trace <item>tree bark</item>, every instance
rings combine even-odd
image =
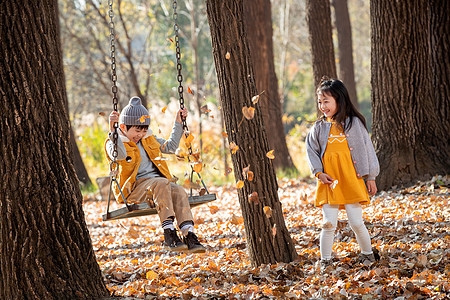
[[[336,78],[336,70],[334,50],[332,38],[331,16],[329,0],[306,0],[306,19],[309,31],[309,38],[311,46],[312,62],[315,88],[319,85],[322,76],[326,76]]]
[[[257,94],[251,58],[243,20],[243,0],[207,0],[207,13],[210,26],[215,64],[229,141],[235,142],[240,148],[232,157],[234,172],[236,180],[244,180],[242,172],[248,165],[256,177],[251,181],[246,180],[243,188],[238,190],[240,204],[243,216],[249,254],[250,259],[254,265],[281,262],[289,262],[296,258],[297,254],[294,246],[284,222],[281,204],[277,194],[278,187],[272,162],[265,154],[270,150],[263,124],[260,106],[256,105],[255,117],[251,120],[243,119],[242,108],[252,106],[251,98]],[[259,195],[259,204],[249,200],[249,195],[255,192]],[[270,218],[265,215],[263,209],[266,205],[274,211]]]
[[[252,33],[248,35],[249,46],[253,64],[256,84],[258,93],[265,92],[260,98],[260,102],[262,114],[270,148],[275,150],[276,155],[273,164],[276,169],[289,170],[296,169],[292,161],[286,142],[284,127],[282,120],[282,114],[283,114],[278,91],[278,80],[275,72],[273,48],[273,43],[272,39],[273,35],[271,9],[271,5],[270,0],[255,0],[253,1],[244,1],[244,13],[246,17],[244,21],[247,31]]]
[[[436,174],[445,174],[449,172],[448,127],[444,128],[441,118],[441,112],[436,109],[436,102],[434,98],[433,76],[429,44],[428,15],[429,8],[427,2],[419,1],[394,2],[387,0],[377,1],[371,1],[372,57],[372,84],[373,142],[379,158],[381,171],[377,181],[380,189],[387,189],[394,185],[412,184],[416,180],[424,179]]]
[[[70,132],[68,113],[65,107],[66,98],[58,18],[58,4],[56,0],[31,1],[10,1],[0,0],[0,50],[2,54],[0,61],[0,138],[2,142],[0,154],[3,159],[0,165],[1,190],[0,197],[0,299],[65,299],[98,298],[108,296],[109,292],[106,288],[94,254],[82,207],[82,199],[73,165],[69,136]]]
[[[450,103],[449,99],[450,91],[450,61],[449,57],[450,45],[450,30],[449,26],[450,22],[449,13],[450,8],[449,1],[445,0],[430,0],[430,37],[432,77],[433,83],[432,83],[435,101],[435,108],[439,115],[442,124],[442,128],[450,128]],[[447,132],[447,138],[443,137],[444,144],[446,143],[448,150],[450,136]],[[447,174],[450,172],[447,169]]]
[[[342,80],[346,87],[353,105],[357,108],[359,107],[357,97],[354,69],[352,41],[352,32],[348,8],[347,0],[332,0],[332,4],[334,8],[335,16],[335,21],[338,39],[339,76],[339,79]]]

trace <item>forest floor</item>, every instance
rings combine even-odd
[[[285,221],[296,247],[298,258],[293,262],[255,267],[251,265],[246,247],[245,232],[236,189],[230,186],[210,189],[217,194],[218,200],[193,209],[195,220],[195,230],[201,241],[208,249],[205,254],[171,253],[162,248],[163,234],[157,216],[142,217],[117,221],[103,222],[100,216],[106,211],[106,202],[85,198],[84,209],[96,256],[107,286],[114,297],[153,299],[258,299],[264,298],[307,299],[450,299],[450,214],[448,177],[439,179],[435,177],[431,182],[418,182],[415,186],[378,193],[364,209],[364,218],[372,239],[372,245],[379,250],[381,260],[369,266],[357,262],[359,247],[347,222],[345,213],[341,212],[334,247],[335,263],[322,275],[318,266],[319,257],[319,237],[321,225],[321,210],[313,207],[314,185],[300,180],[279,180],[279,197],[282,204]]]

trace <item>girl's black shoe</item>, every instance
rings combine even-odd
[[[192,232],[188,232],[187,236],[182,238],[185,244],[186,244],[189,252],[196,253],[202,253],[206,252],[206,250],[204,246],[199,242],[197,236]]]

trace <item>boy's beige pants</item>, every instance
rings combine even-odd
[[[179,225],[186,221],[193,221],[193,217],[189,203],[188,196],[183,187],[171,182],[166,177],[155,177],[151,178],[141,178],[136,181],[133,190],[127,199],[127,203],[131,204],[137,202],[141,202],[145,201],[149,203],[150,207],[154,205],[158,213],[161,222],[168,219],[170,217],[175,217],[178,225]]]

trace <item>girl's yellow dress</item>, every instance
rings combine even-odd
[[[324,184],[318,181],[317,185],[315,201],[315,206],[319,207],[327,203],[331,205],[340,205],[340,208],[343,208],[343,204],[348,204],[355,203],[368,204],[370,201],[363,178],[358,178],[355,170],[351,156],[347,140],[342,129],[334,122],[332,123],[326,149],[323,156],[322,161],[324,168],[324,172],[333,178],[335,184]]]

